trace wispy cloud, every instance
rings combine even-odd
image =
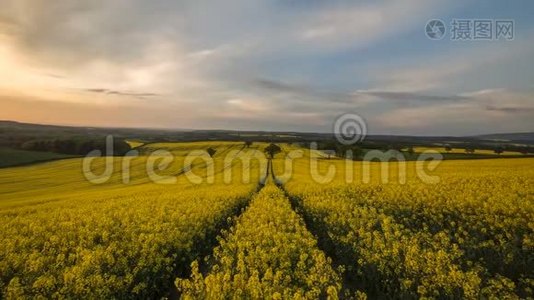
[[[327,101],[332,104],[337,103],[344,103],[355,104],[357,103],[355,95],[351,93],[347,93],[336,91],[332,91],[319,88],[318,87],[306,84],[298,84],[263,78],[260,78],[252,80],[251,84],[257,88],[262,92],[269,92],[275,95],[293,96],[296,100],[300,99],[309,102],[316,102],[318,101],[323,102]]]
[[[110,95],[129,96],[142,98],[149,97],[159,96],[160,94],[155,93],[137,92],[120,91],[101,88],[85,88],[87,89],[82,89],[82,90],[87,92],[94,93]]]
[[[459,95],[457,101],[441,101],[433,105],[404,107],[388,110],[373,118],[374,125],[380,128],[391,127],[393,132],[408,134],[410,130],[421,133],[429,131],[445,134],[455,131],[462,132],[469,132],[473,134],[479,133],[529,130],[534,127],[534,122],[532,115],[534,108],[530,99],[534,98],[534,93],[528,92],[513,91],[500,88],[475,91]]]
[[[531,56],[534,52],[534,31],[524,33],[526,38],[512,43],[501,43],[481,44],[477,43],[467,44],[459,48],[445,49],[441,52],[433,53],[427,53],[404,60],[400,60],[400,64],[392,66],[389,62],[385,67],[380,64],[374,67],[370,75],[377,85],[376,89],[397,92],[421,92],[437,90],[448,90],[468,80],[475,83],[477,78],[490,80],[506,72],[514,72],[513,62]],[[478,76],[473,79],[473,75]]]
[[[378,98],[389,100],[398,101],[405,103],[410,102],[422,102],[426,103],[439,102],[452,102],[464,100],[468,100],[468,97],[464,95],[432,95],[423,93],[415,92],[394,92],[390,91],[370,90],[359,90],[354,93],[354,95],[369,95],[374,96]]]
[[[453,5],[444,2],[415,0],[399,1],[390,1],[364,2],[338,5],[310,14],[302,23],[298,36],[304,41],[314,43],[317,48],[362,47],[403,32],[423,23],[431,16],[439,12],[444,13]]]
[[[486,110],[491,111],[497,111],[509,113],[524,113],[529,114],[533,112],[534,112],[534,106],[524,107],[498,107],[490,105],[486,105]]]

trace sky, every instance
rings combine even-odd
[[[0,5],[0,120],[50,124],[116,127],[330,132],[337,117],[346,113],[355,113],[365,119],[370,134],[455,135],[534,131],[534,2],[530,0],[506,1],[458,0],[452,1],[416,0],[393,1],[247,0],[210,1],[142,0],[1,0]],[[513,39],[502,38],[487,40],[453,40],[452,21],[457,20],[490,20],[495,28],[495,20],[514,20]],[[442,40],[432,40],[425,34],[425,25],[432,19],[442,20],[446,30]]]

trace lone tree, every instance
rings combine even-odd
[[[216,151],[216,150],[210,147],[206,150],[206,151],[210,157],[213,157],[215,155]]]
[[[499,155],[503,153],[504,151],[505,150],[501,147],[498,147],[494,149],[494,152]]]
[[[318,150],[321,150],[324,155],[326,155],[327,159],[331,159],[332,156],[337,154],[338,152],[339,144],[333,141],[326,141],[328,142],[319,143],[318,146]]]
[[[411,146],[409,147],[408,147],[406,151],[409,155],[413,155],[415,152],[413,147]]]
[[[252,145],[252,141],[245,141],[245,147],[248,148]]]
[[[334,150],[333,150],[325,149],[327,150],[323,150],[323,152],[327,157],[327,159],[331,159],[332,154],[333,155],[335,155],[336,151]]]
[[[392,144],[388,146],[385,150],[385,151],[390,150],[392,150],[402,152],[403,148],[402,145],[398,144]]]
[[[452,147],[449,145],[445,145],[445,151],[448,152],[452,151]]]
[[[275,157],[273,156],[281,152],[281,148],[277,145],[273,143],[270,144],[270,145],[265,148],[265,152],[268,154],[271,159]]]

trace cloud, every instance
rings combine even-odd
[[[238,98],[234,98],[226,101],[226,102],[234,108],[235,108],[239,111],[234,111],[236,110],[232,109],[235,113],[241,114],[242,112],[257,113],[267,112],[272,110],[272,109],[268,104],[263,101],[253,100],[247,100]]]
[[[399,1],[380,1],[369,3],[355,3],[338,5],[312,13],[306,18],[302,22],[297,35],[303,42],[313,43],[315,48],[322,49],[329,49],[343,47],[363,47],[403,32],[415,26],[425,23],[428,17],[438,12],[444,13],[450,8],[442,2],[413,0]]]
[[[268,79],[263,78],[259,78],[254,80],[253,79],[253,84],[257,85],[258,87],[267,89],[280,92],[301,93],[306,93],[310,91],[310,89],[303,86],[299,86],[286,83],[279,81]]]
[[[333,106],[340,105],[358,105],[362,103],[356,94],[322,89],[308,84],[298,84],[263,78],[257,78],[248,83],[250,86],[254,87],[256,92],[264,94],[267,92],[272,96],[277,97],[290,98],[294,102],[302,101],[308,104],[319,103],[327,103]]]
[[[129,96],[141,98],[158,96],[161,95],[156,93],[136,92],[131,92],[114,90],[99,88],[87,88],[81,90],[92,93],[96,93],[110,95]]]
[[[509,113],[530,113],[534,112],[534,106],[526,107],[496,107],[491,105],[487,105],[486,108],[486,110],[491,111],[497,111]]]
[[[0,13],[0,19],[9,19],[11,24],[17,28],[10,35],[15,38],[19,49],[66,68],[78,66],[95,59],[100,59],[126,62],[134,60],[144,52],[147,46],[165,35],[170,38],[177,37],[174,32],[162,32],[163,28],[176,26],[180,21],[170,10],[166,10],[164,6],[177,8],[178,4],[166,3],[162,7],[145,5],[142,1],[125,2],[121,1],[105,1],[101,0],[72,2],[67,0],[56,0],[53,5],[45,2],[32,0],[7,0],[2,2],[2,9]]]
[[[499,112],[508,114],[516,117],[520,117],[523,115],[529,117],[534,110],[534,104],[532,100],[534,97],[534,92],[530,91],[518,91],[501,88],[495,89],[488,89],[466,93],[465,94],[477,104],[486,110],[492,112]]]
[[[372,118],[372,122],[376,128],[390,128],[392,132],[406,134],[415,133],[422,134],[426,132],[432,132],[436,134],[446,134],[460,135],[468,133],[473,134],[493,132],[516,131],[526,130],[526,128],[533,128],[534,124],[532,117],[533,108],[532,99],[534,93],[526,91],[513,91],[502,88],[496,88],[470,92],[459,95],[459,101],[445,101],[432,105],[405,107],[388,110]]]
[[[430,102],[452,102],[466,100],[469,98],[464,95],[431,95],[422,93],[414,92],[397,92],[374,90],[359,90],[354,93],[354,95],[369,95],[374,96],[378,98],[397,101],[406,102],[418,101],[427,103]]]
[[[510,62],[526,59],[532,55],[534,48],[534,31],[526,31],[524,39],[518,40],[512,43],[498,42],[483,45],[478,43],[462,44],[464,47],[453,48],[435,52],[425,53],[412,57],[408,60],[400,60],[401,64],[392,66],[389,62],[385,65],[376,65],[372,67],[373,71],[368,74],[375,81],[376,89],[394,92],[422,92],[440,90],[450,90],[456,86],[469,82],[474,84],[478,81],[492,81],[501,74],[517,74],[517,71]]]

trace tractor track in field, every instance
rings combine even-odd
[[[335,269],[345,264],[342,260],[338,258],[335,252],[335,245],[326,232],[315,226],[311,218],[305,214],[300,204],[301,199],[290,194],[285,188],[282,182],[277,179],[274,170],[273,164],[270,158],[267,163],[267,167],[265,172],[265,176],[261,178],[255,191],[250,194],[244,206],[240,208],[237,214],[232,215],[226,225],[218,229],[218,233],[213,238],[213,242],[207,250],[196,257],[200,265],[199,267],[200,271],[204,276],[209,270],[209,263],[203,259],[207,257],[213,257],[213,251],[219,244],[217,237],[223,232],[228,230],[234,226],[239,218],[246,210],[254,196],[261,191],[269,177],[273,180],[274,184],[279,188],[290,202],[292,209],[303,219],[305,228],[317,239],[317,247],[331,259],[332,267]],[[342,290],[354,290],[357,285],[355,281],[345,273],[341,275],[343,280],[342,285]],[[168,299],[180,299],[180,293],[174,285],[173,280]],[[179,274],[175,277],[185,278],[189,278],[191,274],[190,267],[186,272]]]
[[[195,259],[189,261],[185,270],[177,270],[177,271],[172,281],[169,285],[169,289],[165,297],[171,300],[180,299],[180,293],[174,284],[175,278],[189,278],[191,275],[191,270],[190,265],[195,260],[199,260],[200,269],[202,273],[207,273],[208,269],[207,263],[204,260],[204,258],[213,256],[214,249],[220,244],[217,237],[221,236],[222,233],[227,231],[234,226],[239,218],[246,210],[254,196],[256,196],[263,188],[267,179],[272,172],[272,164],[271,160],[268,160],[268,164],[266,169],[265,176],[259,180],[255,190],[249,194],[244,204],[237,207],[232,215],[227,217],[217,229],[208,237],[203,241],[210,246],[204,247],[204,251],[199,252]]]
[[[336,248],[336,244],[328,234],[328,232],[313,220],[312,216],[308,215],[302,207],[302,199],[290,193],[289,192],[281,181],[277,179],[271,163],[271,173],[272,179],[278,188],[284,193],[285,197],[289,199],[292,208],[303,220],[306,228],[316,239],[318,248],[328,256],[331,260],[332,267],[337,270],[340,268],[344,268],[347,264],[345,260],[337,254]],[[353,292],[357,290],[362,290],[363,287],[359,284],[357,279],[349,272],[345,270],[344,272],[340,274],[342,277],[342,287],[341,292],[346,291]]]

